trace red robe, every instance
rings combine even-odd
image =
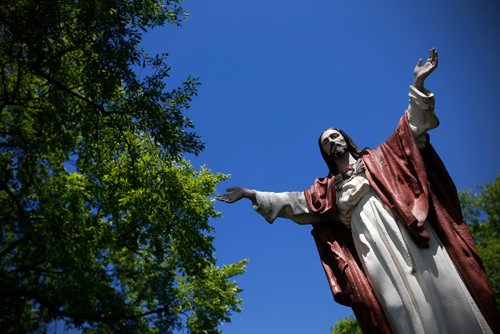
[[[472,238],[463,219],[457,193],[455,186],[438,155],[429,143],[420,151],[405,115],[401,119],[396,130],[385,143],[374,149],[367,149],[361,158],[365,166],[365,174],[372,187],[382,201],[403,226],[407,228],[417,245],[423,248],[428,247],[429,234],[422,228],[425,222],[430,223],[441,240],[470,293],[494,333],[500,332],[499,318],[492,289]],[[335,300],[341,304],[352,307],[364,333],[391,333],[390,327],[365,275],[353,244],[351,232],[342,223],[331,221],[314,225],[312,232]],[[305,193],[308,204],[313,213],[327,217],[335,213],[335,185],[333,177],[319,178]]]

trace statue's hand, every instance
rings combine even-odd
[[[217,196],[216,199],[227,203],[233,203],[243,198],[247,198],[252,200],[252,202],[254,202],[256,197],[255,191],[246,188],[238,187],[232,187],[225,190],[229,193]]]
[[[419,59],[414,69],[414,79],[413,86],[420,90],[423,90],[424,81],[436,68],[438,64],[438,53],[436,48],[432,48],[430,51],[429,56],[425,63],[422,66],[422,59]]]

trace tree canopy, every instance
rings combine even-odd
[[[343,319],[338,320],[336,324],[331,328],[331,334],[362,334],[362,332],[361,328],[359,324],[352,314],[350,316]]]
[[[203,143],[193,130],[193,124],[185,115],[192,97],[196,95],[198,81],[190,76],[178,87],[168,87],[166,80],[170,74],[166,54],[149,56],[140,46],[142,34],[149,29],[167,24],[180,26],[187,14],[177,0],[5,0],[0,3],[0,302],[0,327],[4,333],[43,330],[53,320],[64,320],[67,325],[88,332],[170,332],[179,327],[194,333],[217,333],[220,323],[230,320],[230,313],[240,310],[239,288],[230,278],[244,272],[245,261],[220,267],[215,264],[211,218],[219,216],[210,197],[225,175],[212,173],[206,168],[196,169],[182,157],[186,153],[198,154],[203,148]]]
[[[465,220],[468,224],[480,256],[482,260],[494,291],[497,307],[500,307],[500,174],[493,183],[479,186],[479,192],[473,193],[470,189],[459,192],[460,199]]]

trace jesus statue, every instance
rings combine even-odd
[[[319,136],[318,145],[329,171],[327,176],[315,180],[311,187],[301,192],[264,192],[237,187],[227,189],[228,193],[216,197],[220,201],[232,203],[244,198],[250,199],[255,210],[271,223],[278,217],[287,218],[299,224],[310,224],[319,255],[335,300],[344,305],[351,307],[364,333],[487,333],[500,332],[499,320],[492,289],[474,243],[463,219],[455,186],[438,156],[429,141],[428,131],[439,126],[439,121],[434,112],[434,94],[424,87],[424,81],[438,66],[438,52],[433,48],[424,64],[420,58],[414,70],[414,79],[409,91],[409,105],[401,118],[395,131],[386,141],[376,148],[361,150],[345,132],[336,128],[328,128]]]

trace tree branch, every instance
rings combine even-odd
[[[9,253],[26,240],[26,238],[25,237],[21,237],[21,238],[13,242],[8,246],[4,248],[4,249],[0,251],[0,258],[2,258]]]
[[[48,82],[48,83],[53,85],[55,86],[66,93],[83,101],[95,108],[98,112],[103,113],[107,112],[106,111],[103,107],[94,101],[78,93],[73,91],[67,87],[67,86],[56,80],[52,78],[42,71],[37,68],[33,68],[33,71]]]
[[[23,227],[27,227],[27,223],[25,214],[24,209],[19,201],[8,183],[1,187],[0,188],[6,191],[9,196],[9,197],[14,203],[17,209],[19,217],[20,222]]]

